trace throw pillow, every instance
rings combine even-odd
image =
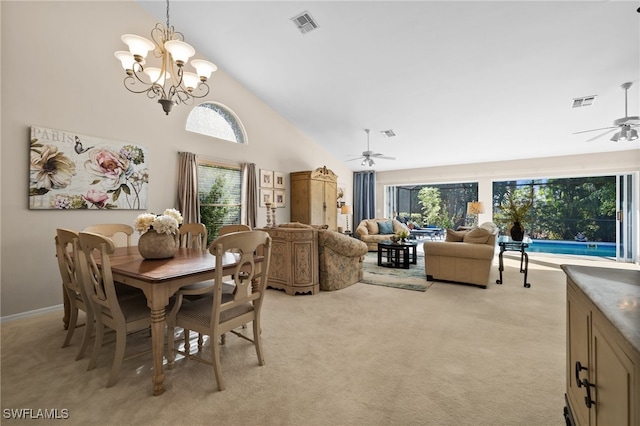
[[[375,220],[368,220],[366,223],[367,229],[370,235],[378,234],[379,233],[379,229],[378,224]]]
[[[445,242],[462,242],[467,231],[466,230],[456,231],[452,229],[447,229],[446,232]]]
[[[497,226],[492,222],[484,222],[486,223],[481,224],[478,228],[484,229],[492,233],[493,233],[497,230]]]
[[[379,232],[379,233],[383,235],[390,234],[394,234],[393,225],[391,221],[386,221],[384,222],[378,222]]]
[[[492,234],[492,232],[485,230],[487,229],[479,228],[474,228],[469,231],[464,235],[463,242],[467,243],[478,244],[486,244]]]

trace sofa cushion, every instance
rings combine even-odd
[[[374,220],[368,220],[366,223],[367,229],[370,235],[371,234],[379,234],[379,229],[378,224],[379,223]]]
[[[463,242],[467,243],[478,244],[487,244],[488,240],[493,234],[492,232],[484,228],[477,227],[470,230],[463,236]]]
[[[497,226],[495,223],[491,222],[486,222],[477,227],[483,229],[484,229],[490,232],[491,233],[497,233]]]
[[[445,242],[462,242],[466,233],[469,232],[465,230],[457,231],[456,231],[452,229],[447,229],[446,232]]]
[[[379,232],[381,234],[392,234],[394,233],[392,221],[385,221],[383,222],[378,222]]]

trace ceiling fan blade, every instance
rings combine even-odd
[[[575,132],[571,134],[578,134],[590,132],[602,130],[613,129],[617,129],[618,127],[616,126],[614,127],[609,127],[594,129],[583,131]]]
[[[344,161],[352,161],[364,159],[365,157],[360,156],[358,157],[346,160]]]
[[[603,133],[591,138],[587,140],[586,141],[586,142],[590,142],[595,140],[612,132],[616,130],[618,128],[613,128]]]
[[[375,158],[381,159],[392,160],[396,160],[396,158],[395,157],[383,156],[382,155]]]

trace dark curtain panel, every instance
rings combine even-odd
[[[192,153],[180,152],[179,155],[178,178],[177,194],[178,198],[178,208],[183,217],[184,223],[200,223],[199,199],[198,194],[197,161],[196,155]]]
[[[243,213],[242,215],[243,223],[249,226],[253,229],[257,226],[257,210],[258,206],[257,199],[257,184],[256,167],[255,163],[244,163],[242,166],[243,181],[245,190],[243,192]]]
[[[376,206],[375,197],[375,171],[358,172],[354,172],[354,178],[353,223],[353,229],[355,230],[359,223],[364,219],[368,219],[375,218],[375,210]]]

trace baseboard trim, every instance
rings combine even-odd
[[[0,317],[0,323],[10,322],[21,319],[35,316],[43,314],[60,310],[63,310],[63,304],[61,304],[52,306],[25,312]]]

